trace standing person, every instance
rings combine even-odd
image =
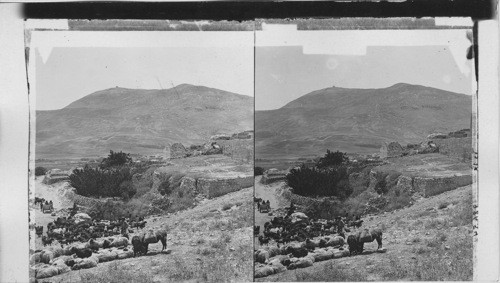
[[[128,238],[128,226],[129,226],[127,222],[126,223],[125,219],[120,220],[122,221],[121,226],[121,233],[124,237]]]
[[[292,201],[291,204],[287,214],[289,216],[295,212],[295,207]]]
[[[78,208],[75,202],[73,206],[73,207],[70,213],[70,217],[73,217],[76,213],[77,215]]]
[[[345,228],[344,230],[345,225],[344,220],[343,222],[340,216],[338,216],[337,219],[336,224],[337,228],[337,232],[339,235],[345,239]]]

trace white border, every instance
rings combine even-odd
[[[499,193],[499,111],[500,107],[499,100],[499,75],[498,71],[499,63],[498,34],[499,36],[498,21],[488,20],[479,23],[479,70],[478,103],[478,132],[479,136],[478,141],[478,223],[479,229],[476,250],[476,258],[474,274],[474,280],[481,281],[494,281],[498,282],[499,276]]]
[[[24,38],[23,21],[17,15],[18,4],[0,4],[0,170],[0,282],[28,282],[28,224],[26,226],[28,205],[27,201],[28,181],[28,116],[29,111],[24,60]],[[479,112],[478,116],[479,130],[479,231],[477,250],[477,261],[474,279],[481,281],[498,281],[499,277],[499,159],[499,97],[498,68],[499,64],[498,47],[498,21],[482,21],[479,27],[480,59]]]

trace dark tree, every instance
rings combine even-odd
[[[121,151],[119,152],[114,152],[111,150],[109,155],[107,156],[109,157],[104,158],[101,163],[100,166],[101,169],[105,169],[118,166],[122,166],[128,164],[132,161],[130,154],[125,153]]]
[[[337,150],[336,152],[332,152],[328,149],[327,152],[324,157],[320,158],[316,165],[319,168],[323,168],[331,166],[337,166],[347,162],[348,160],[348,156],[347,158],[346,153],[341,152]]]
[[[125,191],[129,196],[134,194],[130,187],[130,183],[122,185],[125,181],[131,181],[132,175],[129,167],[124,167],[104,170],[99,168],[93,168],[87,165],[82,169],[75,169],[69,177],[70,181],[70,185],[76,189],[77,194],[84,196],[99,197],[99,196],[110,197],[123,197]]]
[[[47,170],[46,168],[42,167],[38,166],[40,167],[36,167],[35,170],[35,176],[39,176],[44,175],[46,174]]]
[[[352,192],[352,189],[349,184],[348,179],[347,168],[344,166],[339,166],[335,168],[322,169],[316,168],[309,168],[303,165],[299,168],[292,169],[286,177],[286,184],[293,189],[293,193],[305,196],[333,196],[343,199],[347,198]]]
[[[264,171],[264,168],[256,166],[255,168],[254,166],[254,175],[256,176],[263,175]]]

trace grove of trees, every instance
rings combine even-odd
[[[301,167],[292,169],[286,177],[286,184],[291,187],[294,193],[303,196],[332,196],[337,197],[340,199],[346,199],[351,194],[353,190],[349,183],[348,179],[347,162],[348,160],[344,152],[331,152],[328,150],[325,156],[320,159],[319,160],[314,167],[308,167],[303,164]]]
[[[73,170],[69,177],[70,185],[76,189],[77,194],[90,197],[121,197],[125,199],[128,199],[135,195],[136,191],[132,184],[132,174],[131,159],[129,155],[120,151],[121,152],[116,153],[110,150],[110,154],[101,163],[98,168],[93,168],[87,164],[83,169],[77,169]]]

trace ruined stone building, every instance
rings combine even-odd
[[[170,148],[170,158],[183,158],[186,156],[187,152],[186,148],[180,143],[174,143]]]
[[[380,149],[380,158],[397,157],[402,155],[403,153],[403,147],[397,142],[391,142],[389,143],[384,143]]]

